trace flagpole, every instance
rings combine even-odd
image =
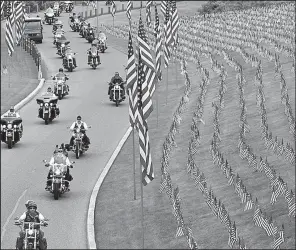
[[[113,16],[113,29],[114,27],[114,14]]]
[[[167,82],[166,87],[166,104],[167,106],[168,96],[168,65],[167,68],[167,75],[166,84]]]
[[[136,200],[136,170],[135,155],[135,123],[133,126],[133,171],[134,187],[134,200]]]
[[[158,126],[158,122],[159,118],[158,113],[159,115],[159,92],[158,94],[159,90],[159,85],[158,87],[159,83],[159,80],[157,80],[156,89],[156,95],[157,109],[157,128]]]
[[[144,249],[144,220],[143,216],[144,218],[143,207],[143,188],[142,177],[143,179],[142,175],[141,162],[140,163],[140,178],[141,194],[141,217],[142,233],[142,249]]]
[[[98,31],[98,23],[99,9],[99,1],[96,1],[97,15],[96,19],[97,21],[97,33]]]

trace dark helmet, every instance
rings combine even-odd
[[[77,118],[77,120],[81,120],[82,119],[80,115],[78,115]]]
[[[14,106],[11,106],[10,108],[10,112],[14,112],[15,111]]]
[[[51,92],[52,91],[51,87],[48,87],[47,92]]]
[[[117,76],[118,78],[119,74],[118,72],[117,72],[115,72],[115,76]]]
[[[59,72],[63,72],[63,68],[59,68]]]
[[[88,23],[88,27],[90,27],[90,23]]]
[[[26,208],[35,207],[35,209],[37,209],[37,205],[33,200],[29,200],[26,206],[28,207]]]
[[[30,202],[34,202],[31,200],[27,200],[25,204],[25,205],[28,210],[28,205]]]

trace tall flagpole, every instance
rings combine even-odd
[[[98,27],[99,19],[98,21],[99,13],[99,1],[96,1],[97,14],[96,18],[97,22],[97,33],[98,31]]]
[[[133,128],[133,171],[134,187],[134,200],[136,200],[136,170],[135,155],[135,126],[136,126],[134,123]]]
[[[166,86],[166,104],[167,106],[168,96],[168,64],[167,67],[167,73]]]

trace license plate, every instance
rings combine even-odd
[[[62,90],[62,87],[58,87],[58,90]]]
[[[49,113],[49,111],[47,110],[45,110],[44,113]]]
[[[9,131],[7,134],[7,137],[11,137],[12,135],[11,131],[10,133]]]

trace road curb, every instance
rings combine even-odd
[[[33,99],[36,94],[40,91],[43,86],[45,82],[45,80],[46,79],[42,78],[39,83],[37,87],[26,97],[24,99],[14,106],[15,110],[17,111],[23,107],[30,101]],[[3,115],[7,113],[9,110],[8,111],[3,114]]]
[[[130,134],[132,130],[132,129],[131,125],[127,130],[123,137],[118,144],[109,160],[100,175],[92,191],[88,209],[87,224],[87,232],[88,248],[91,249],[97,249],[97,247],[95,239],[94,220],[95,218],[94,214],[95,210],[96,200],[99,190],[103,182],[109,171],[120,151]]]

